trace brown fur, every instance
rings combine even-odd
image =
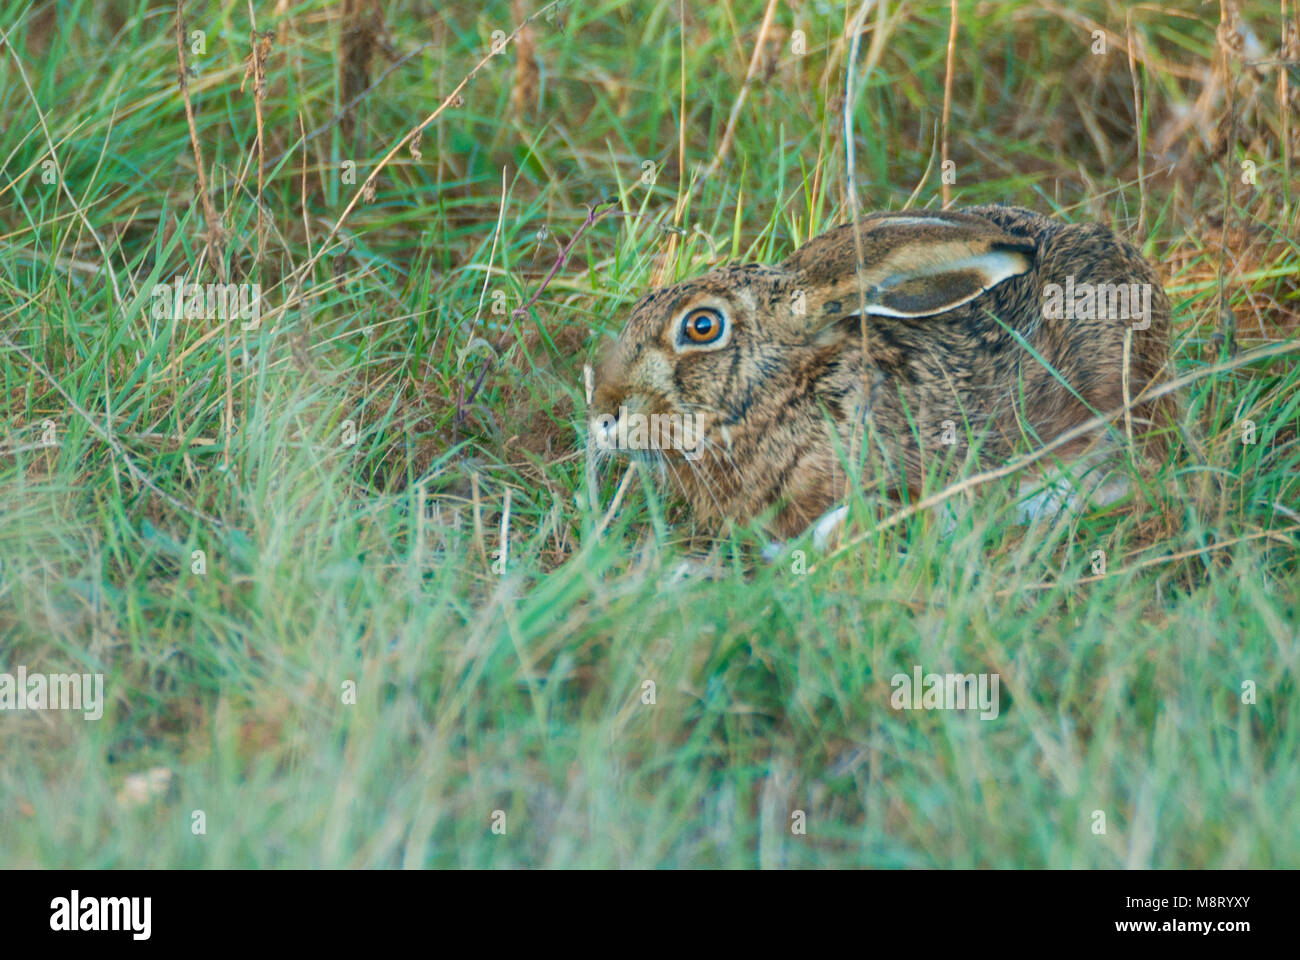
[[[682,492],[701,519],[753,519],[774,508],[771,527],[781,537],[799,533],[844,495],[843,457],[863,457],[863,475],[916,491],[928,470],[947,476],[969,456],[980,467],[1004,460],[1016,450],[1039,446],[1094,415],[1121,406],[1125,319],[1044,319],[1043,288],[1048,283],[1151,283],[1150,327],[1133,331],[1129,383],[1131,397],[1160,376],[1168,358],[1170,307],[1153,271],[1135,248],[1099,224],[1062,225],[1025,209],[989,206],[950,211],[873,214],[860,221],[860,241],[849,224],[834,229],[803,246],[782,264],[730,266],[648,294],[633,307],[624,330],[598,366],[592,416],[616,415],[621,404],[632,412],[705,414],[704,454],[693,463],[668,449],[663,458]],[[681,316],[700,303],[724,309],[730,324],[729,342],[718,350],[677,349]],[[1134,430],[1162,427],[1169,408],[1162,402],[1134,409]],[[929,312],[919,316],[866,315],[864,364],[860,303],[863,289],[874,308]],[[1015,331],[1087,401],[1082,404],[989,313]],[[981,272],[989,262],[1020,271],[982,291]],[[957,446],[939,442],[945,419],[956,423]],[[1162,440],[1151,436],[1143,445],[1148,457],[1163,456]],[[1091,440],[1058,451],[1063,461],[1082,454]],[[931,307],[963,296],[974,297],[946,310]]]

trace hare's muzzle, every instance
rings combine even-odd
[[[588,420],[589,436],[598,449],[618,452],[634,458],[649,459],[659,458],[696,460],[700,457],[705,427],[704,417],[698,414],[645,412],[645,404],[636,402],[641,398],[631,397],[619,405],[616,413],[593,411]]]

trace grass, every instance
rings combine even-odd
[[[881,527],[895,507],[858,497],[853,548],[757,563],[757,529],[701,530],[655,477],[615,470],[586,482],[581,369],[643,290],[727,260],[775,260],[847,215],[842,115],[848,10],[780,4],[755,61],[764,3],[670,3],[563,4],[489,61],[421,136],[377,172],[373,197],[339,219],[376,166],[537,3],[390,5],[384,32],[361,4],[311,0],[258,8],[257,29],[272,31],[262,115],[265,173],[259,234],[257,128],[247,3],[188,3],[184,12],[195,132],[220,234],[196,191],[196,159],[178,81],[174,7],[68,0],[5,7],[0,72],[0,671],[104,673],[107,702],[101,720],[59,711],[0,713],[0,865],[26,867],[613,867],[1294,867],[1300,865],[1300,574],[1300,376],[1292,353],[1200,377],[1185,388],[1174,452],[1127,502],[1035,529],[1016,525],[1013,475],[960,495],[953,528],[933,509]],[[1278,101],[1280,7],[1252,3],[1216,42],[1217,11],[1196,2],[1151,7],[1021,1],[960,6],[949,134],[954,203],[1004,202],[1113,225],[1145,248],[1176,305],[1175,374],[1197,373],[1262,344],[1294,343],[1300,323],[1295,157],[1300,111]],[[854,122],[859,203],[870,209],[937,205],[948,3],[873,7],[857,58]],[[154,317],[152,287],[175,278],[260,282],[266,307],[260,327]],[[1000,716],[890,709],[891,677],[913,668],[999,675]],[[671,576],[687,557],[714,565],[715,578]],[[732,145],[704,178],[742,90]],[[618,212],[583,228],[590,206],[608,197]],[[560,248],[581,229],[568,262],[546,283]]]

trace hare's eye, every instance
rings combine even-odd
[[[701,308],[690,311],[682,320],[682,333],[684,340],[696,344],[708,344],[716,342],[723,334],[725,327],[725,319],[719,311],[711,308]]]

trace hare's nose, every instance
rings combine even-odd
[[[618,413],[605,413],[591,416],[589,423],[589,433],[598,446],[605,449],[612,449],[618,447]]]
[[[623,388],[611,388],[603,396],[600,390],[596,390],[596,401],[590,409],[588,422],[589,434],[598,446],[607,449],[619,448],[620,428],[627,430],[629,421],[635,423],[638,417],[643,417],[644,398]]]

